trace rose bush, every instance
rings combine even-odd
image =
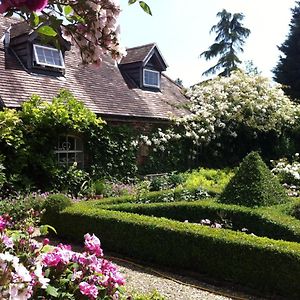
[[[95,235],[85,234],[85,251],[82,253],[73,252],[70,245],[59,244],[57,247],[49,248],[49,240],[45,238],[41,244],[33,239],[34,228],[31,226],[27,226],[21,231],[10,231],[9,227],[12,220],[7,214],[0,216],[0,298],[16,300],[35,299],[89,299],[93,300],[98,299],[119,299],[120,293],[118,288],[126,283],[124,279],[118,271],[115,265],[103,258],[103,252],[98,238]],[[45,227],[40,228],[44,231]]]
[[[186,94],[190,101],[188,108],[190,113],[182,117],[173,119],[173,126],[165,130],[159,129],[150,136],[142,136],[141,140],[145,144],[152,147],[154,151],[168,151],[168,146],[173,140],[191,141],[195,148],[190,147],[192,157],[202,156],[202,161],[217,161],[217,156],[222,163],[230,157],[237,162],[252,150],[260,150],[264,153],[271,153],[284,146],[280,144],[287,132],[293,128],[298,123],[299,109],[284,93],[280,86],[259,75],[248,75],[241,71],[235,71],[228,77],[218,77],[196,85],[190,88]]]

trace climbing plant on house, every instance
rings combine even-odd
[[[134,158],[135,150],[133,143],[134,136],[118,126],[112,128],[87,108],[67,90],[63,90],[50,102],[43,101],[39,96],[35,95],[22,104],[20,111],[6,109],[0,113],[0,129],[1,135],[0,142],[4,160],[5,174],[10,186],[8,188],[16,188],[21,189],[26,187],[46,190],[53,189],[62,190],[60,189],[71,190],[76,194],[82,184],[93,176],[104,176],[113,175],[121,169],[120,177],[133,175],[136,170],[136,163]],[[80,166],[74,156],[67,158],[67,147],[73,147],[74,140],[83,142],[80,149],[85,154]]]

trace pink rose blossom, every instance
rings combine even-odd
[[[44,246],[49,244],[49,242],[50,242],[48,238],[46,238],[43,240],[43,244]]]
[[[50,252],[51,253],[46,253],[43,258],[43,264],[48,267],[53,267],[58,265],[61,261],[61,260],[60,256],[56,253]]]
[[[34,227],[33,226],[29,226],[27,230],[27,233],[31,235],[34,233]]]
[[[94,254],[99,257],[99,256],[103,256],[103,252],[100,246],[101,246],[100,241],[94,234],[92,236],[88,233],[84,235],[85,241],[85,248],[89,253]]]
[[[0,232],[4,231],[7,225],[7,221],[4,217],[0,216]]]
[[[79,285],[80,292],[84,295],[88,296],[89,299],[93,300],[97,298],[98,294],[98,290],[96,286],[92,284],[90,284],[86,282],[81,282]]]
[[[16,8],[27,7],[29,10],[34,11],[40,11],[44,9],[47,5],[48,4],[48,0],[2,0],[0,6],[0,13],[2,13],[6,12],[11,9]]]
[[[1,239],[3,243],[7,248],[11,248],[12,249],[14,245],[12,238],[9,237],[5,234],[3,234]]]

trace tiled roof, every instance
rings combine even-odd
[[[94,112],[106,117],[137,117],[155,119],[168,119],[170,114],[181,115],[186,113],[186,110],[178,107],[188,101],[182,94],[179,87],[175,84],[167,77],[162,74],[161,83],[161,92],[155,92],[147,91],[136,88],[129,88],[115,63],[109,58],[105,58],[100,69],[96,69],[90,66],[82,65],[80,56],[75,50],[67,51],[65,60],[66,70],[65,77],[59,78],[29,73],[24,70],[14,55],[5,52],[1,43],[0,48],[0,101],[7,107],[18,107],[33,94],[38,94],[45,100],[49,101],[63,88],[69,89],[78,99],[83,101],[87,107]],[[9,25],[9,19],[0,18],[0,40],[4,31]]]
[[[145,45],[144,45],[126,49],[127,51],[127,55],[124,57],[122,59],[120,63],[123,64],[125,64],[137,62],[143,62],[147,57],[150,52],[156,45],[153,43]]]
[[[11,39],[12,38],[25,34],[28,34],[33,31],[26,21],[22,21],[13,25],[10,31],[11,35]]]

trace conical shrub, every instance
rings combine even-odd
[[[253,207],[256,206],[266,206],[283,203],[288,199],[284,189],[276,178],[271,172],[260,156],[257,152],[252,152],[247,155],[241,163],[239,168],[236,174],[230,181],[219,198],[220,203],[234,204]]]

